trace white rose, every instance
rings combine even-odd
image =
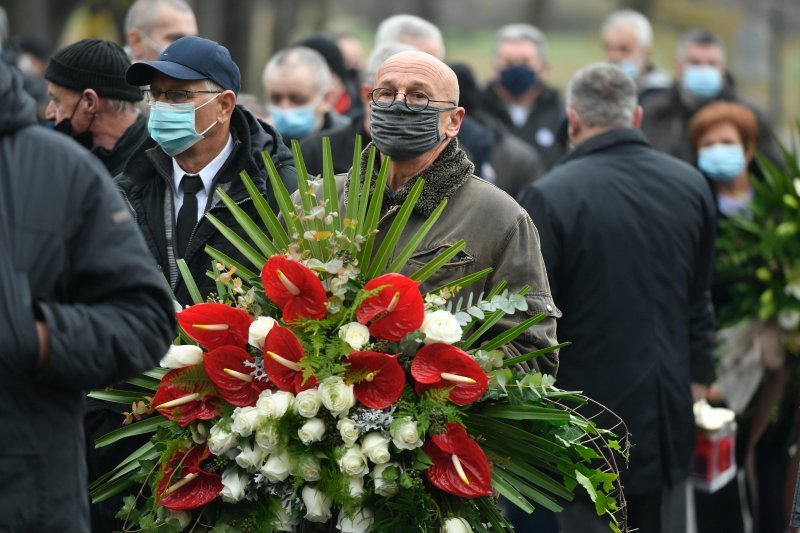
[[[425,336],[424,343],[429,344],[439,342],[449,344],[453,344],[461,340],[463,332],[454,315],[444,310],[438,310],[425,314],[420,330]]]
[[[341,327],[338,333],[340,338],[349,345],[352,350],[357,351],[364,347],[369,341],[370,335],[368,327],[365,326],[357,322],[351,322]]]
[[[441,533],[472,533],[472,528],[466,520],[462,518],[450,518],[445,521],[443,526],[441,529]]]
[[[390,439],[379,432],[371,432],[364,436],[361,442],[361,449],[364,455],[371,461],[376,464],[383,464],[388,462],[391,458],[388,447]]]
[[[800,300],[800,283],[796,282],[789,284],[785,286],[784,292],[788,295],[792,296],[796,299]]]
[[[306,446],[314,442],[319,442],[325,433],[326,428],[323,420],[315,417],[307,420],[298,431],[298,437]]]
[[[282,417],[290,407],[295,395],[284,391],[274,392],[270,390],[264,390],[259,396],[256,407],[265,418],[277,419]]]
[[[364,477],[350,477],[348,484],[349,493],[352,498],[359,498],[364,492]]]
[[[217,456],[221,456],[236,446],[238,439],[237,435],[225,429],[219,424],[217,424],[210,429],[210,435],[207,440],[208,447],[212,454]]]
[[[169,510],[169,518],[178,520],[181,529],[184,529],[190,525],[192,521],[192,517],[188,512],[184,511],[179,511]]]
[[[290,456],[287,450],[284,450],[280,452],[270,455],[269,457],[262,467],[261,472],[270,482],[275,483],[282,482],[289,476],[291,469],[291,463]]]
[[[248,341],[249,344],[259,349],[263,349],[264,342],[266,337],[277,322],[272,317],[261,316],[252,322],[249,328]]]
[[[375,466],[370,474],[373,479],[375,493],[381,496],[390,497],[396,494],[399,490],[399,485],[396,479],[389,480],[384,478],[384,474],[385,470],[392,468],[397,474],[398,477],[400,472],[400,467],[399,463],[393,462],[381,464]]]
[[[779,324],[785,331],[792,331],[796,329],[800,323],[800,312],[796,310],[792,309],[784,309],[778,312],[777,318]]]
[[[342,378],[337,376],[333,376],[323,380],[319,386],[320,397],[323,405],[336,417],[346,414],[355,404],[355,399],[352,384],[345,384]]]
[[[369,469],[366,458],[365,458],[359,445],[355,445],[349,448],[348,448],[344,455],[338,460],[338,464],[342,472],[351,477],[362,477],[368,473]]]
[[[233,413],[233,421],[231,427],[233,431],[243,437],[249,437],[263,421],[264,419],[256,407],[249,406],[247,407],[237,407]]]
[[[251,472],[258,470],[262,465],[264,458],[264,451],[259,447],[248,443],[240,446],[240,453],[236,456],[235,461],[239,466]]]
[[[311,388],[303,391],[297,394],[293,405],[293,409],[296,414],[305,418],[311,418],[316,416],[321,405],[321,400],[319,392],[317,388]]]
[[[417,422],[407,417],[398,424],[393,424],[390,430],[393,444],[400,450],[411,450],[420,447],[423,443],[419,436],[417,429]]]
[[[353,420],[349,418],[341,418],[337,423],[337,427],[343,440],[346,445],[351,446],[356,442],[359,436],[359,433]]]
[[[175,369],[200,364],[203,360],[203,352],[200,347],[193,345],[171,345],[169,349],[160,362],[160,366],[164,368]]]
[[[275,520],[274,520],[272,525],[276,531],[280,531],[293,532],[299,522],[299,519],[293,518],[281,505],[277,511]]]
[[[236,468],[230,468],[223,473],[222,478],[223,489],[220,493],[222,500],[227,503],[235,503],[239,501],[244,497],[245,489],[249,479],[248,475]]]
[[[331,506],[333,501],[323,493],[310,485],[306,485],[302,490],[301,496],[307,511],[305,517],[308,521],[323,523],[328,521],[332,516]]]
[[[266,453],[273,453],[280,444],[280,437],[276,428],[270,424],[265,427],[259,428],[255,435],[255,443]]]
[[[306,455],[301,456],[297,463],[294,474],[299,476],[308,481],[317,481],[321,479],[321,470],[320,461],[314,456],[306,454]]]
[[[368,531],[372,525],[373,521],[373,513],[371,509],[366,507],[361,509],[350,519],[344,511],[340,511],[337,522],[337,528],[344,533],[362,533]]]

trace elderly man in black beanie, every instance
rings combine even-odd
[[[125,74],[131,63],[123,49],[113,42],[97,39],[84,39],[61,49],[50,59],[45,72],[45,78],[48,82],[48,95],[50,100],[45,113],[45,119],[55,122],[55,129],[74,138],[102,161],[112,176],[122,171],[126,162],[148,136],[145,119],[140,106],[142,95],[140,89],[125,82]]]

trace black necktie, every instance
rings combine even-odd
[[[178,258],[184,257],[190,238],[197,223],[198,217],[198,205],[196,193],[204,188],[201,176],[185,174],[181,180],[180,187],[184,194],[183,203],[177,217],[176,239]]]

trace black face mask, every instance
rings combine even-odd
[[[73,119],[81,100],[79,99],[74,108],[70,118],[64,119],[54,125],[54,130],[74,138],[79,144],[90,150],[93,148],[93,135],[89,129],[96,115],[93,114],[92,121],[86,131],[79,133],[75,133],[72,123],[72,119]]]

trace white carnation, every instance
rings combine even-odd
[[[424,344],[439,343],[453,344],[461,340],[463,332],[454,315],[444,310],[438,310],[425,314],[420,330],[425,335]]]

